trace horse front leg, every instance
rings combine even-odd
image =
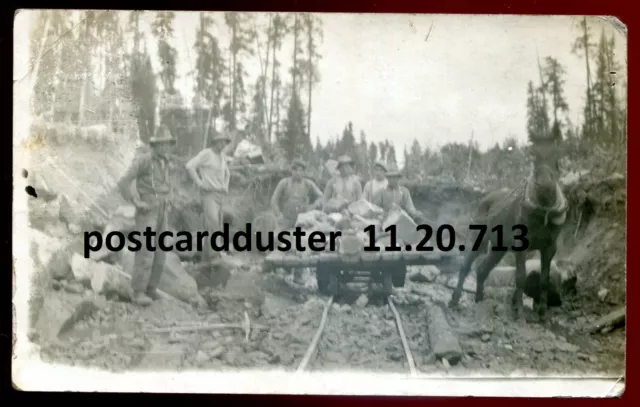
[[[491,251],[484,259],[477,269],[477,280],[475,300],[476,303],[483,301],[484,297],[484,284],[486,280],[490,273],[506,254],[506,251]]]
[[[551,262],[556,252],[556,245],[554,243],[540,250],[541,258],[540,290],[539,299],[536,311],[541,320],[543,321],[547,318],[548,297],[550,282],[550,270]]]
[[[462,292],[464,283],[470,271],[472,264],[481,253],[480,251],[471,251],[465,258],[463,265],[462,265],[459,273],[457,285],[453,292],[452,297],[449,303],[449,307],[453,307],[457,306],[461,297]]]
[[[526,277],[526,259],[525,252],[516,252],[515,255],[516,263],[515,276],[515,280],[516,286],[512,298],[512,310],[514,318],[517,319],[521,316],[523,308],[523,296]]]

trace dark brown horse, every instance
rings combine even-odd
[[[534,149],[534,165],[533,174],[516,190],[501,189],[487,194],[480,202],[474,223],[486,225],[487,229],[480,246],[481,250],[468,252],[460,271],[457,286],[454,291],[449,306],[454,307],[459,303],[464,282],[469,273],[474,260],[488,249],[489,253],[477,268],[477,285],[475,299],[476,303],[482,301],[484,296],[484,283],[490,273],[508,251],[514,251],[516,259],[516,287],[512,297],[512,309],[516,318],[521,314],[523,303],[523,293],[526,277],[525,263],[526,259],[525,251],[539,250],[541,259],[540,296],[535,306],[538,315],[544,319],[547,309],[551,262],[556,253],[556,241],[562,226],[566,220],[567,202],[558,184],[559,172],[558,156],[553,145],[549,144]],[[498,241],[498,233],[492,230],[496,225],[502,228],[502,241]],[[493,248],[497,246],[505,247],[502,251]],[[519,229],[516,225],[524,225],[526,229]],[[523,245],[527,245],[526,250],[522,250]]]

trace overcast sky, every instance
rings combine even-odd
[[[402,148],[417,138],[423,146],[436,147],[448,141],[468,142],[472,132],[482,148],[487,148],[511,135],[525,142],[526,102],[526,87],[529,80],[539,83],[536,47],[541,59],[553,55],[567,70],[565,90],[570,109],[571,120],[575,123],[582,121],[581,113],[584,103],[586,76],[584,59],[571,53],[571,47],[579,33],[578,22],[581,17],[491,16],[469,15],[335,14],[319,14],[324,26],[324,40],[319,48],[322,58],[319,63],[320,83],[314,88],[311,138],[325,141],[341,133],[347,122],[353,121],[357,136],[364,129],[369,141],[381,141],[387,138],[395,142],[400,160]],[[175,37],[172,42],[179,52],[177,86],[190,102],[193,96],[193,80],[187,73],[192,71],[195,58],[193,47],[199,17],[197,12],[176,12]],[[617,76],[619,84],[626,75],[626,38],[609,23],[597,17],[590,17],[588,21],[596,41],[604,28],[607,35],[615,35],[617,60],[624,66]],[[229,37],[222,13],[213,13],[216,23],[212,30],[227,53]],[[279,55],[282,76],[288,81],[292,38],[288,37]],[[243,62],[251,76],[244,83],[253,85],[261,67],[256,56]],[[262,31],[268,20],[268,14],[260,12],[255,20]],[[154,13],[145,13],[147,23],[153,21]],[[150,51],[155,54],[156,49],[154,40],[149,42]],[[153,60],[157,70],[157,56]]]

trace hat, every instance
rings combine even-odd
[[[225,132],[224,133],[220,133],[215,135],[211,138],[212,142],[223,141],[229,142],[231,141],[231,137]]]
[[[149,140],[149,144],[168,143],[176,144],[176,140],[172,137],[170,132],[168,128],[164,126],[159,129],[158,133],[160,133],[158,135],[150,138]]]
[[[385,175],[386,175],[387,178],[392,177],[401,177],[402,175],[402,174],[397,167],[394,166],[388,170]]]
[[[348,164],[353,164],[353,160],[349,156],[345,155],[341,156],[340,156],[337,161],[338,161],[338,166],[337,164],[338,169],[341,165]]]
[[[377,161],[374,165],[374,167],[378,167],[382,168],[384,172],[387,172],[387,167],[385,163],[381,161]]]
[[[295,169],[295,167],[302,167],[302,169],[306,169],[307,167],[306,163],[299,159],[296,159],[292,161],[291,165],[291,169]]]

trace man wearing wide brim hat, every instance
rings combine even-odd
[[[224,132],[212,136],[210,146],[199,153],[186,164],[186,168],[191,178],[201,192],[205,228],[209,234],[223,230],[222,209],[224,199],[228,193],[230,177],[230,172],[228,166],[228,161],[226,157],[237,140],[235,135]],[[221,255],[212,249],[208,244],[204,252],[206,260],[212,260]]]
[[[221,144],[223,147],[227,145],[232,142],[232,138],[229,133],[225,132],[221,133],[215,134],[211,137],[210,138],[211,144]]]
[[[325,211],[333,212],[347,206],[351,203],[362,199],[362,187],[359,180],[354,172],[353,161],[350,156],[344,155],[338,158],[338,163],[337,168],[339,172],[338,176],[329,181],[325,189],[323,199]]]
[[[303,161],[300,159],[294,159],[292,162],[290,167],[292,172],[298,171],[299,170],[306,171],[307,167],[307,164]]]
[[[321,204],[322,192],[318,187],[311,179],[305,178],[306,163],[301,160],[297,159],[292,162],[291,167],[292,175],[281,180],[276,187],[271,199],[271,205],[277,217],[281,219],[281,227],[287,229],[294,226],[298,215],[315,208]]]
[[[276,187],[271,199],[271,205],[275,214],[280,221],[280,228],[286,230],[294,227],[299,214],[303,213],[316,208],[322,203],[322,192],[318,187],[311,179],[305,178],[305,173],[307,166],[305,162],[299,159],[295,159],[291,164],[291,176],[281,180]],[[303,269],[297,268],[293,268],[293,279],[296,284],[304,284],[302,277]]]
[[[379,161],[374,164],[373,173],[373,178],[366,183],[363,189],[363,198],[375,205],[380,206],[381,204],[380,200],[381,192],[387,187],[388,183],[386,177],[387,167],[385,163],[381,161]]]
[[[275,214],[280,221],[280,227],[285,230],[294,227],[299,214],[303,213],[316,208],[322,203],[323,193],[311,179],[305,177],[306,163],[301,160],[297,159],[292,162],[291,167],[292,175],[281,180],[276,187],[271,199],[271,206]],[[301,269],[294,269],[294,282],[301,283]]]
[[[162,145],[167,145],[171,146],[176,144],[176,140],[172,136],[170,131],[167,126],[162,126],[159,130],[156,135],[150,138],[149,144],[153,146]]]
[[[399,181],[402,177],[402,173],[395,168],[393,168],[387,171],[386,176],[388,183],[387,187],[381,193],[380,198],[381,206],[387,214],[396,205],[406,211],[408,215],[412,217],[416,221],[422,220],[422,213],[416,209],[412,200],[409,190],[404,186],[399,184]]]
[[[149,226],[158,235],[167,229],[167,201],[172,191],[168,152],[175,146],[176,142],[166,127],[162,127],[156,136],[150,138],[149,143],[151,150],[136,157],[133,163],[118,183],[119,190],[124,198],[135,205],[137,209],[135,215],[136,231],[144,232]],[[164,267],[166,256],[165,251],[157,250],[152,252],[143,248],[135,253],[132,280],[132,287],[134,292],[133,303],[145,306],[149,304],[158,297],[156,292]],[[134,181],[136,186],[135,191],[131,188]]]

